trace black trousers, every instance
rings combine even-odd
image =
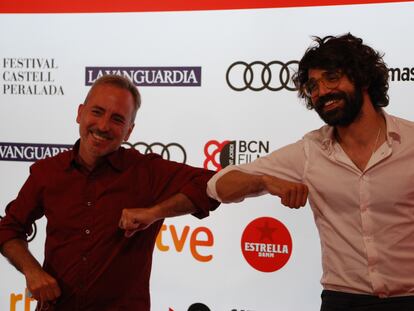
[[[414,296],[395,297],[385,298],[380,298],[376,296],[346,293],[327,290],[323,290],[321,296],[322,300],[321,311],[414,311]]]

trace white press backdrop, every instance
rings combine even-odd
[[[385,53],[385,60],[390,67],[406,70],[406,75],[390,82],[390,105],[385,111],[414,121],[414,110],[411,103],[414,92],[414,45],[412,39],[414,2],[401,3],[277,9],[144,13],[92,14],[0,14],[0,84],[0,142],[8,144],[72,144],[78,137],[78,128],[75,122],[77,107],[83,100],[89,87],[85,86],[85,68],[102,66],[123,67],[169,67],[200,66],[202,70],[201,87],[140,87],[143,101],[130,142],[176,142],[185,148],[188,164],[202,167],[206,158],[204,147],[210,140],[224,140],[267,142],[272,150],[301,138],[305,132],[321,126],[322,122],[298,100],[295,93],[284,88],[279,91],[234,91],[226,83],[226,71],[236,61],[286,62],[299,59],[311,42],[311,35],[322,36],[350,32],[365,39],[366,43]],[[292,211],[283,207],[277,199],[266,196],[234,204],[223,205],[208,218],[200,221],[190,216],[166,220],[167,229],[162,233],[162,244],[169,246],[168,252],[155,248],[151,286],[153,311],[186,310],[195,303],[203,303],[205,308],[200,310],[228,311],[232,310],[287,311],[318,310],[320,301],[320,246],[310,207]],[[240,241],[243,231],[252,220],[265,216],[276,218],[289,229],[293,241],[291,257],[283,269],[270,273],[260,272],[249,265],[242,255]],[[0,258],[0,310],[34,311],[34,303],[24,302],[25,278],[8,264],[4,258]],[[30,162],[0,161],[0,216],[4,216],[4,208],[16,195],[27,176]],[[10,72],[32,71],[50,72],[52,82],[9,81]],[[54,68],[10,68],[10,58],[53,59]],[[196,230],[209,231],[215,239],[211,246],[197,246],[197,253],[213,258],[204,262],[196,259],[190,249],[191,239],[206,240],[206,235]],[[43,260],[44,220],[37,222],[38,232],[30,247],[39,260]],[[62,90],[63,94],[31,95],[28,86],[39,85],[51,84]],[[177,251],[171,230],[175,230],[184,245],[182,251]],[[188,236],[182,233],[188,225]]]

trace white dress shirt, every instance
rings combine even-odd
[[[387,129],[387,138],[385,143],[375,151],[363,172],[353,163],[335,139],[333,133],[333,127],[325,126],[307,134],[299,141],[275,151],[251,163],[235,166],[229,166],[217,173],[208,183],[208,192],[211,197],[220,200],[216,191],[215,184],[218,178],[230,170],[238,170],[253,174],[266,174],[293,181],[305,183],[309,189],[309,201],[320,236],[322,255],[323,274],[321,282],[325,289],[354,293],[369,294],[382,297],[414,295],[414,123],[403,119],[388,115],[384,112]]]

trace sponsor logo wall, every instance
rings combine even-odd
[[[78,137],[78,129],[75,120],[78,106],[84,99],[92,83],[103,74],[116,73],[129,77],[139,87],[143,101],[131,139],[122,145],[126,148],[134,148],[143,153],[157,153],[166,159],[218,171],[228,165],[248,163],[302,137],[304,133],[321,126],[323,122],[298,99],[291,78],[303,53],[311,43],[311,37],[352,32],[385,54],[385,60],[390,68],[390,105],[385,111],[414,121],[414,110],[409,100],[414,96],[414,43],[398,39],[413,28],[414,2],[353,5],[231,10],[190,11],[190,6],[184,11],[89,14],[0,14],[0,28],[6,30],[1,37],[0,69],[0,217],[4,215],[5,207],[17,194],[29,173],[30,166],[34,161],[71,149]],[[284,208],[276,197],[264,196],[233,204],[224,204],[208,218],[201,220],[188,216],[165,220],[156,241],[151,282],[153,311],[288,311],[319,310],[321,286],[320,245],[309,205],[297,211]],[[27,293],[23,276],[0,257],[0,310],[33,311],[36,305]],[[42,262],[46,221],[42,218],[32,227],[30,248],[36,257]]]

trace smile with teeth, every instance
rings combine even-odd
[[[338,102],[338,100],[330,100],[326,102],[324,106],[325,107],[331,106],[332,105]]]
[[[100,133],[95,132],[91,132],[91,133],[95,140],[96,139],[98,141],[104,141],[109,140],[109,137],[105,135],[101,135]]]
[[[339,106],[342,100],[340,99],[330,99],[332,100],[328,100],[323,106],[324,111],[325,110],[329,110],[334,109]]]

